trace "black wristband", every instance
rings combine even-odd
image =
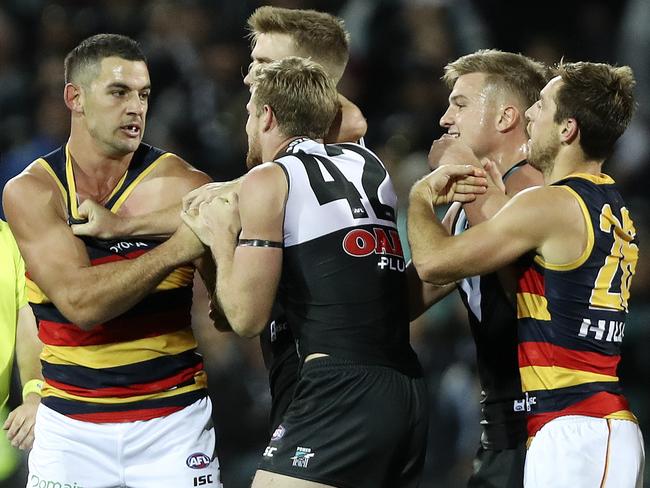
[[[238,246],[247,247],[253,247],[276,248],[282,248],[284,243],[280,242],[267,240],[257,239],[241,239],[241,237],[238,241]]]

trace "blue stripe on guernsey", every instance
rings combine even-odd
[[[182,307],[187,309],[189,314],[189,308],[191,307],[192,291],[190,287],[182,287],[157,293],[147,296],[135,307],[120,315],[120,318],[133,318],[158,313],[162,310],[175,310]],[[64,323],[69,322],[58,310],[52,303],[42,305],[37,303],[32,305],[35,314],[42,320]],[[143,323],[140,327],[147,327],[147,323]],[[180,329],[184,325],[179,325]]]
[[[43,361],[43,375],[47,378],[63,383],[89,389],[122,386],[126,384],[126,380],[132,384],[148,383],[172,376],[178,372],[194,366],[202,361],[202,357],[194,349],[175,355],[165,356],[133,364],[109,368],[96,369],[73,365],[50,364]]]
[[[200,356],[196,352],[196,341],[192,334],[190,313],[192,297],[193,268],[185,266],[174,271],[150,294],[128,311],[88,331],[82,330],[67,320],[33,282],[29,294],[39,325],[39,334],[45,345],[41,356],[45,381],[43,404],[75,419],[93,422],[123,422],[145,420],[170,414],[206,396],[207,383]],[[148,176],[170,154],[142,143],[133,156],[127,171],[114,190],[104,207],[116,213],[136,186]],[[103,240],[83,237],[83,241],[92,266],[135,258],[159,245],[158,241],[146,239]],[[78,199],[76,192],[72,161],[66,147],[62,147],[37,161],[56,181],[66,200],[68,215],[76,219]]]
[[[535,398],[534,409],[535,413],[545,413],[558,411],[569,407],[574,404],[584,400],[596,393],[604,391],[614,394],[622,394],[622,388],[618,382],[594,382],[563,388],[557,388],[553,390],[539,390],[527,392],[529,398]]]
[[[638,253],[636,230],[623,201],[611,178],[604,175],[572,175],[554,185],[567,190],[577,201],[583,213],[587,230],[586,248],[579,260],[569,265],[547,264],[538,255],[520,275],[518,290],[519,302],[518,323],[519,357],[522,386],[526,390],[529,435],[534,435],[546,422],[563,415],[587,415],[604,418],[628,407],[618,380],[617,371],[624,334],[630,283],[635,269]],[[545,314],[535,313],[528,303],[544,303]],[[523,300],[523,295],[535,296],[533,300]]]
[[[540,321],[530,318],[519,319],[518,332],[518,339],[520,343],[527,342],[545,342],[568,349],[579,351],[590,351],[608,355],[616,355],[620,354],[620,342],[598,340],[593,336],[580,337],[579,333],[566,334],[559,330],[553,334],[548,333],[549,322]],[[603,336],[606,340],[611,333],[612,339],[620,321],[615,321],[611,323],[607,321],[603,326]],[[557,314],[553,316],[553,322],[561,324],[562,320]],[[598,325],[598,319],[593,323]]]
[[[191,404],[207,396],[207,390],[203,389],[159,399],[137,401],[136,403],[108,404],[100,404],[76,401],[72,401],[61,398],[51,396],[42,398],[41,402],[48,407],[56,411],[65,415],[92,414],[111,414],[121,412],[126,412],[136,409],[156,409],[166,407],[183,407]]]

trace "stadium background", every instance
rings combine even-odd
[[[248,94],[241,81],[250,60],[244,20],[260,4],[324,10],[344,18],[352,37],[350,64],[340,85],[341,92],[359,105],[368,119],[367,145],[382,156],[392,175],[403,203],[411,183],[426,172],[426,155],[431,141],[442,133],[437,121],[446,108],[447,90],[440,81],[443,65],[461,55],[486,47],[521,52],[551,64],[561,59],[599,61],[630,65],[636,70],[639,111],[606,169],[621,184],[641,239],[641,258],[632,290],[631,309],[625,333],[621,378],[646,437],[650,439],[650,261],[645,252],[650,223],[647,191],[650,157],[650,6],[649,0],[606,1],[602,0],[522,2],[499,0],[289,0],[270,2],[247,0],[59,0],[2,0],[0,7],[0,188],[29,162],[64,142],[69,132],[69,115],[62,101],[63,56],[82,39],[97,32],[123,33],[139,40],[148,56],[153,87],[145,141],[175,152],[219,181],[243,173],[246,147],[244,108]],[[454,294],[412,326],[413,341],[427,373],[432,401],[430,443],[423,488],[463,487],[479,437],[478,386],[475,373],[474,348],[461,303]],[[206,302],[196,302],[196,326],[209,373],[225,488],[246,488],[266,441],[266,419],[269,399],[258,343],[211,331],[205,321]],[[24,487],[24,470],[0,487]]]

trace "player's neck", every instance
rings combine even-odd
[[[73,127],[71,131],[67,146],[69,153],[73,160],[75,165],[83,170],[85,174],[94,175],[100,180],[112,174],[123,174],[133,157],[133,153],[121,154],[111,154],[109,150],[91,136],[87,130],[77,130]]]
[[[584,153],[580,150],[571,148],[562,148],[556,158],[553,167],[548,175],[544,175],[545,184],[549,184],[555,182],[574,174],[588,174],[597,176],[601,174],[602,168],[603,160],[596,160],[585,157]]]
[[[496,163],[501,174],[505,174],[514,166],[527,158],[527,141],[518,139],[502,144],[494,150],[489,153],[486,157]]]

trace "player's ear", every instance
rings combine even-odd
[[[496,128],[498,132],[504,133],[509,131],[516,127],[521,117],[519,110],[515,106],[511,105],[502,106],[498,114],[496,124]]]
[[[83,113],[83,92],[80,86],[72,83],[67,83],[64,88],[64,101],[69,110],[73,112],[79,113]]]
[[[263,109],[262,120],[261,119],[262,124],[262,128],[263,132],[269,131],[270,130],[277,126],[277,120],[274,113],[272,108],[268,105],[264,105]]]
[[[569,144],[573,142],[579,135],[580,132],[578,124],[576,119],[572,118],[568,118],[563,121],[561,125],[561,130],[560,134],[561,142]]]

